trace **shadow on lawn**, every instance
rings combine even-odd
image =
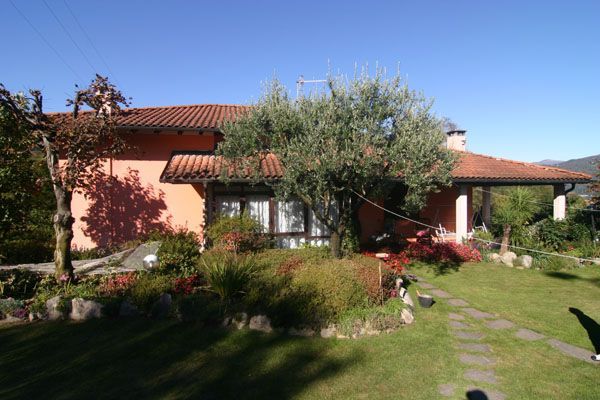
[[[596,286],[600,287],[600,278],[588,278],[582,277],[578,275],[570,273],[557,271],[551,271],[547,272],[544,272],[544,274],[550,277],[566,280],[580,280],[587,281],[591,283]]]
[[[233,398],[271,398],[288,399],[307,389],[312,384],[341,372],[350,365],[361,361],[362,357],[359,352],[348,358],[327,354],[330,345],[324,340],[314,340],[244,331],[231,332],[223,330],[204,328],[200,325],[163,321],[136,320],[132,321],[101,320],[78,324],[60,323],[43,323],[0,329],[0,398],[148,398],[197,398],[210,399]]]
[[[569,311],[577,317],[579,322],[586,329],[589,338],[591,342],[594,347],[596,354],[600,354],[600,325],[593,319],[580,310],[576,308],[570,307]]]

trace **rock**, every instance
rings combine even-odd
[[[592,263],[596,265],[600,265],[600,258],[594,258],[593,260],[592,258]]]
[[[139,245],[129,256],[125,258],[122,262],[123,267],[131,269],[143,269],[143,261],[146,256],[151,255],[156,255],[157,251],[160,246],[161,242],[156,241],[154,242],[150,242]]]
[[[229,327],[232,323],[233,318],[229,316],[226,316],[223,320],[221,324],[222,327]]]
[[[128,300],[124,300],[120,305],[119,314],[120,317],[134,317],[139,315],[139,310],[136,305],[135,305]]]
[[[406,324],[412,324],[414,321],[414,316],[411,310],[407,308],[406,308],[401,311],[401,318],[405,325]]]
[[[64,302],[60,296],[56,296],[46,301],[46,310],[49,320],[55,320],[64,319],[66,314],[70,312],[70,308],[71,304],[70,302]]]
[[[514,260],[514,265],[521,267],[527,268],[531,268],[533,261],[533,260],[532,256],[527,255],[523,255],[518,257]]]
[[[400,296],[403,302],[410,307],[414,309],[415,305],[414,306],[414,302],[410,294],[403,288],[401,288],[401,296]],[[402,290],[404,290],[404,293],[402,293]]]
[[[288,334],[293,336],[297,336],[310,337],[315,335],[315,331],[312,329],[308,327],[298,328],[299,329],[293,328],[293,327],[288,330]]]
[[[490,253],[487,258],[491,262],[497,263],[501,263],[502,261],[502,259],[500,255],[496,253]]]
[[[268,333],[272,332],[271,322],[269,318],[265,315],[258,315],[250,318],[249,327],[250,330],[255,330]]]
[[[23,322],[23,320],[19,318],[15,317],[11,315],[6,315],[4,319],[0,320],[0,323],[7,324],[19,322]]]
[[[512,267],[513,265],[514,260],[518,257],[517,256],[514,252],[508,251],[499,257],[501,257],[501,262],[506,265]]]
[[[247,313],[243,312],[239,313],[237,313],[232,319],[231,323],[239,330],[243,329],[248,323],[248,317]]]
[[[326,328],[322,328],[320,332],[320,336],[323,338],[328,338],[335,337],[337,332],[337,330],[336,326],[332,324],[333,325],[330,325]]]
[[[161,319],[168,317],[171,309],[172,302],[172,298],[170,294],[162,293],[158,301],[153,305],[151,312],[152,317]]]
[[[86,300],[82,298],[74,298],[71,302],[71,308],[70,319],[79,321],[83,321],[88,320],[94,318],[102,318],[102,307],[104,306],[97,302],[90,300]]]

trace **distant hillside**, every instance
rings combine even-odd
[[[565,169],[576,172],[581,172],[589,174],[596,178],[598,171],[596,163],[600,162],[600,154],[596,155],[577,159],[572,159],[567,161],[545,160],[535,163],[541,165],[552,166]],[[575,192],[579,194],[588,194],[587,185],[577,185]]]

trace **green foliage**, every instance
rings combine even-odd
[[[418,93],[409,89],[399,75],[389,79],[378,69],[374,77],[365,72],[353,78],[329,76],[329,93],[317,93],[293,100],[279,81],[272,82],[250,112],[223,126],[225,140],[219,144],[218,153],[235,162],[240,172],[246,168],[255,173],[256,180],[260,180],[258,164],[268,151],[275,154],[284,167],[284,174],[274,187],[279,198],[299,197],[333,233],[331,249],[336,258],[341,255],[341,244],[352,215],[363,203],[354,192],[367,196],[382,195],[390,189],[389,179],[401,175],[408,190],[403,202],[406,209],[415,210],[424,207],[427,193],[450,183],[450,174],[454,159],[453,154],[442,146],[444,139],[441,122],[431,112],[431,102]],[[337,206],[339,213],[329,212]]]
[[[24,301],[11,298],[6,299],[0,299],[0,317],[5,316],[12,315],[15,311],[24,309],[25,305]]]
[[[135,282],[129,291],[129,296],[131,300],[142,312],[146,313],[150,312],[153,305],[163,293],[168,293],[172,290],[173,280],[172,276],[154,273],[147,273],[140,276]]]
[[[238,256],[224,252],[220,254],[214,253],[210,256],[203,256],[200,262],[200,270],[208,283],[210,290],[217,294],[222,301],[229,302],[239,295],[243,293],[248,283],[256,272],[257,268],[257,264],[253,257],[249,256]]]
[[[197,262],[200,257],[200,244],[197,235],[193,232],[185,230],[179,230],[172,233],[165,234],[160,239],[162,242],[157,252],[160,262],[160,268],[165,271],[171,271],[178,272],[186,276],[195,272]]]
[[[513,187],[506,195],[499,198],[493,211],[494,230],[501,236],[503,229],[507,226],[511,226],[511,243],[515,245],[522,245],[526,239],[527,235],[527,226],[532,220],[539,208],[536,202],[536,198],[530,189],[522,187]]]
[[[556,220],[549,218],[536,224],[537,237],[546,247],[555,251],[564,251],[574,244],[590,239],[590,232],[584,225],[578,224],[573,221],[569,218],[564,220]]]
[[[401,312],[406,306],[400,299],[390,299],[382,306],[357,307],[349,310],[341,314],[337,322],[338,331],[342,334],[350,337],[354,334],[359,333],[361,328],[369,327],[370,329],[381,331],[397,329],[402,326]]]
[[[10,297],[20,299],[27,299],[32,297],[38,284],[43,279],[41,274],[24,269],[13,269],[11,270],[0,270],[0,297]]]
[[[184,321],[194,320],[217,323],[223,316],[223,308],[212,293],[198,292],[190,295],[177,297],[175,300],[175,304],[178,313]]]
[[[219,216],[207,229],[206,234],[212,245],[217,248],[237,252],[256,251],[268,247],[268,239],[261,224],[246,213],[243,213],[239,216]]]
[[[557,271],[574,269],[579,267],[579,263],[574,259],[567,258],[554,256],[543,256],[534,258],[534,262],[533,267],[538,268],[545,271]]]

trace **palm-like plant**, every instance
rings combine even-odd
[[[529,189],[521,187],[516,187],[507,193],[506,197],[502,197],[496,204],[493,215],[495,223],[502,225],[503,231],[502,246],[501,244],[500,254],[504,254],[508,249],[511,233],[514,227],[520,227],[529,223],[539,208],[536,202],[535,195]]]

